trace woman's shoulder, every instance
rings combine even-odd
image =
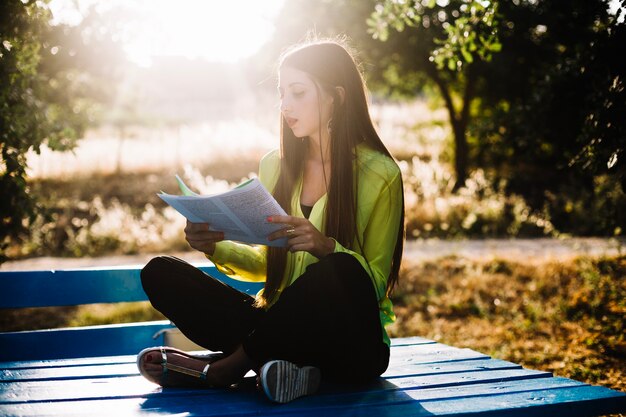
[[[362,143],[357,146],[357,159],[359,167],[361,173],[371,177],[376,177],[381,179],[388,183],[402,174],[398,165],[391,157]]]
[[[280,167],[280,149],[275,149],[266,153],[261,159],[259,166],[259,178],[265,187],[269,190],[273,189],[277,180]]]
[[[269,151],[261,158],[261,164],[268,163],[266,164],[279,163],[280,161],[280,149],[276,148]]]
[[[265,154],[260,160],[259,169],[261,171],[275,171],[280,165],[280,149],[273,149]]]

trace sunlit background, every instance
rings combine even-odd
[[[82,141],[72,154],[57,154],[44,147],[40,156],[31,152],[31,175],[35,177],[54,177],[94,171],[102,173],[124,170],[148,170],[158,166],[179,166],[209,160],[216,155],[210,150],[218,144],[221,152],[243,152],[257,155],[276,144],[277,122],[275,97],[271,94],[274,78],[270,67],[255,70],[247,61],[269,42],[275,28],[275,20],[284,0],[226,2],[222,1],[131,1],[53,0],[49,4],[54,24],[77,26],[85,23],[86,18],[95,20],[82,31],[82,37],[97,36],[99,32],[122,48],[124,62],[118,64],[113,101],[103,115],[105,123],[87,133],[89,141]],[[103,54],[102,61],[110,58]]]
[[[623,193],[614,191],[620,175],[604,177],[602,169],[622,166],[619,124],[603,123],[607,130],[594,132],[604,111],[619,100],[620,79],[612,55],[581,54],[601,41],[587,38],[611,25],[624,25],[618,0],[585,2],[586,10],[565,10],[548,0],[517,0],[507,4],[482,0],[399,2],[354,1],[338,2],[294,0],[243,1],[51,0],[47,5],[52,15],[51,26],[61,31],[42,43],[44,68],[59,71],[50,87],[86,98],[73,101],[70,112],[86,118],[84,129],[71,151],[58,152],[45,145],[28,153],[27,171],[43,204],[57,207],[57,218],[33,228],[32,244],[12,247],[23,255],[58,251],[78,255],[112,250],[124,253],[186,247],[179,234],[183,219],[157,199],[156,191],[177,192],[173,177],[179,173],[200,193],[221,191],[256,173],[260,157],[278,145],[279,117],[275,65],[282,49],[312,36],[347,35],[364,72],[370,91],[370,112],[382,138],[398,162],[404,174],[407,238],[555,236],[571,233],[623,236],[624,230],[618,208],[624,199]],[[584,170],[592,164],[593,188],[585,190],[572,173],[543,172],[553,166]],[[467,68],[475,59],[483,62],[479,81],[471,80]],[[560,110],[567,103],[573,112],[587,105],[572,131],[571,117]],[[471,17],[470,26],[456,26],[462,14]],[[593,83],[606,86],[607,91],[582,88]],[[595,135],[607,135],[599,148],[599,141],[586,143]],[[600,201],[590,216],[587,200]],[[595,82],[584,80],[585,74],[600,74]],[[579,96],[566,99],[563,86]],[[536,90],[538,99],[524,94]],[[603,79],[603,68],[613,70]],[[467,88],[479,90],[473,98]],[[556,80],[546,87],[541,80]],[[575,88],[566,87],[576,77]]]
[[[205,1],[183,0],[174,2],[165,0],[100,1],[90,0],[53,0],[49,4],[57,23],[79,24],[88,9],[94,7],[100,13],[123,8],[132,22],[118,34],[122,40],[129,60],[143,66],[150,66],[155,57],[172,57],[199,58],[213,62],[234,62],[250,56],[257,52],[260,47],[269,40],[274,30],[274,20],[285,0],[269,0],[259,1],[245,0],[233,2],[210,0]]]
[[[44,35],[26,29],[11,40],[0,30],[0,75],[23,76],[23,88],[9,92],[21,106],[3,106],[0,113],[10,123],[0,124],[0,134],[11,139],[16,155],[27,150],[26,174],[7,173],[11,164],[0,159],[0,186],[14,186],[22,200],[0,197],[0,213],[14,235],[0,236],[0,262],[3,268],[53,268],[51,261],[110,265],[120,256],[149,257],[156,253],[177,253],[187,259],[205,259],[190,250],[183,237],[184,218],[156,197],[160,190],[177,194],[176,173],[198,193],[222,192],[256,173],[261,155],[278,146],[279,118],[275,65],[282,49],[316,32],[323,36],[346,34],[358,52],[370,92],[371,113],[381,137],[398,162],[403,174],[407,241],[400,285],[393,298],[399,320],[390,330],[393,336],[416,335],[469,347],[557,374],[624,389],[624,348],[626,195],[625,142],[626,87],[624,11],[619,0],[579,0],[564,6],[561,0],[431,0],[407,1],[345,0],[176,1],[156,0],[53,0],[35,3],[51,11],[52,23],[44,12]],[[104,323],[120,318],[95,318],[90,310],[75,318],[46,313],[47,326]],[[17,331],[42,324],[36,317],[30,324],[3,314],[0,327]],[[24,6],[29,1],[1,0],[0,11]],[[40,52],[37,60],[29,60],[29,50]],[[143,318],[148,314],[145,305],[138,308]],[[21,41],[31,49],[19,50]]]

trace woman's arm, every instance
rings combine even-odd
[[[205,254],[207,258],[213,262],[218,270],[231,278],[242,281],[255,282],[264,282],[266,279],[266,246],[253,246],[232,241],[221,241],[216,244],[213,254]]]
[[[216,266],[219,271],[234,279],[252,282],[264,282],[266,279],[266,262],[267,247],[259,245],[249,245],[232,241],[221,241],[216,243],[214,251],[205,254]],[[268,190],[272,190],[275,184],[278,175],[280,163],[278,150],[274,150],[267,153],[261,160],[259,167],[259,179]]]

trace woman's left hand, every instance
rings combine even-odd
[[[335,244],[334,240],[324,235],[307,219],[299,217],[289,216],[277,216],[268,217],[268,222],[272,223],[285,224],[287,227],[272,233],[268,237],[269,242],[281,238],[288,238],[288,250],[292,252],[299,251],[306,251],[318,258],[322,258],[330,253],[334,252]]]

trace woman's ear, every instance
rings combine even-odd
[[[338,86],[336,87],[335,88],[335,93],[337,98],[338,96],[340,103],[342,106],[345,100],[345,90],[343,87],[339,86]]]

